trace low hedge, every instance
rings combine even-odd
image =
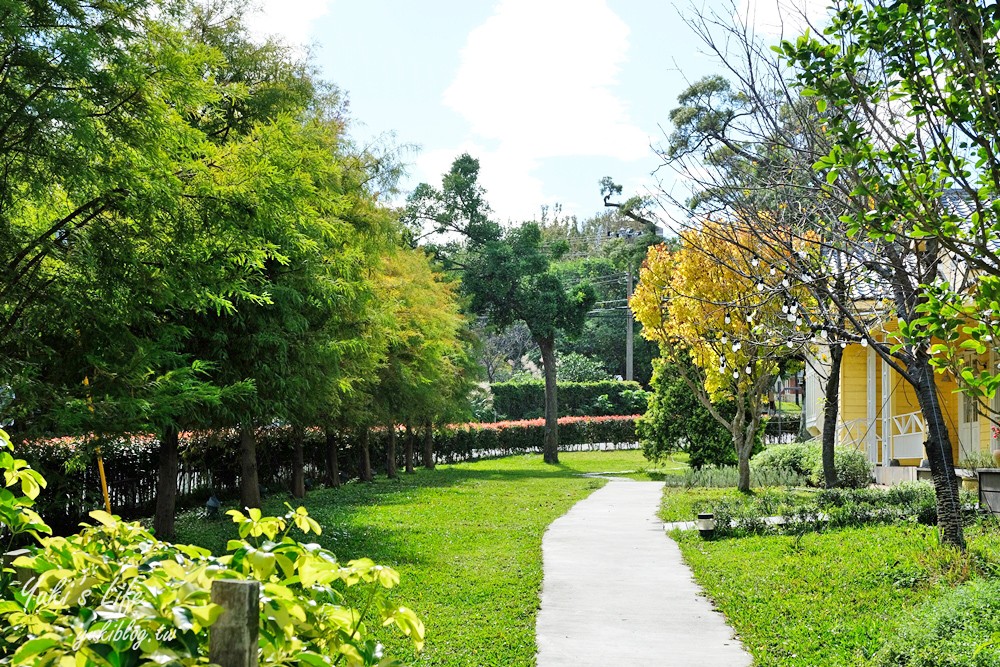
[[[36,509],[57,533],[72,532],[91,510],[103,508],[96,457],[97,440],[83,437],[63,437],[15,444],[15,452],[48,480],[48,491],[37,502]],[[213,494],[222,499],[238,498],[239,434],[234,428],[181,433],[179,440],[180,466],[179,473],[178,508],[199,507]],[[148,435],[125,435],[99,441],[113,512],[129,520],[153,515],[158,472],[159,439]],[[454,425],[438,428],[433,437],[437,462],[447,463],[540,451],[544,440],[544,419],[525,421]],[[565,449],[588,448],[603,444],[616,448],[636,446],[635,416],[600,416],[560,418],[560,445]],[[259,482],[263,493],[275,493],[291,488],[293,446],[290,427],[271,426],[258,429],[257,459]],[[304,452],[307,488],[321,484],[327,475],[325,431],[312,427],[304,432]],[[362,450],[355,434],[338,433],[340,479],[358,478]],[[372,429],[369,451],[372,468],[383,469],[388,433],[384,427]],[[400,426],[396,464],[402,468],[405,444]],[[414,447],[416,465],[422,465],[420,432]]]
[[[38,512],[59,533],[70,531],[92,510],[103,508],[96,454],[99,445],[113,512],[129,520],[149,516],[154,512],[158,467],[159,439],[150,435],[136,434],[97,439],[90,437],[63,437],[15,444],[15,452],[48,480],[48,488],[35,505]],[[182,432],[179,439],[179,473],[178,508],[202,505],[212,494],[224,499],[238,497],[239,437],[235,429]],[[292,452],[291,429],[283,427],[266,427],[258,430],[258,477],[262,492],[272,492],[290,488]],[[306,429],[304,441],[305,464],[309,485],[317,484],[325,472],[325,436],[321,429]],[[341,466],[348,477],[356,473],[355,456],[341,456]]]
[[[454,462],[479,458],[506,456],[541,451],[544,441],[544,419],[463,424],[445,427],[435,434],[435,448],[439,462]],[[558,419],[560,449],[606,445],[615,448],[637,446],[636,425],[637,415],[624,416],[566,417]]]
[[[582,416],[631,415],[645,413],[648,393],[637,382],[608,380],[595,382],[558,382],[559,416]],[[494,409],[499,417],[510,420],[536,419],[544,416],[544,381],[539,381],[495,383],[491,385]]]

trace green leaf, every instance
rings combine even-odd
[[[306,651],[296,654],[296,657],[300,662],[313,667],[328,667],[333,664],[331,660],[324,656],[310,651]]]
[[[103,510],[96,510],[89,512],[89,516],[102,525],[110,528],[114,528],[119,524],[115,517]]]
[[[221,605],[215,604],[207,604],[205,605],[188,607],[193,618],[204,628],[211,626],[226,611]]]
[[[12,659],[14,664],[25,664],[32,658],[51,648],[60,644],[59,640],[49,637],[42,637],[30,640],[21,645],[15,653]]]
[[[253,569],[255,577],[261,581],[265,581],[270,577],[274,570],[276,563],[274,554],[255,549],[251,549],[247,551],[246,558]]]

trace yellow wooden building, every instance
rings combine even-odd
[[[876,482],[893,483],[917,478],[917,468],[925,457],[923,446],[926,426],[912,386],[878,356],[874,350],[858,343],[845,347],[841,368],[837,440],[838,445],[855,447],[865,452],[876,468]],[[989,419],[981,415],[973,399],[958,391],[954,376],[950,373],[936,375],[941,405],[951,440],[954,464],[1000,449]],[[821,347],[813,352],[806,368],[805,416],[807,429],[814,435],[822,434],[826,379],[829,372],[828,351]],[[966,360],[978,368],[997,368],[997,353],[980,356],[970,355]],[[1000,407],[994,400],[993,410]]]

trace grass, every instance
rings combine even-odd
[[[534,630],[542,574],[541,538],[548,525],[577,502],[607,482],[600,479],[580,477],[581,473],[634,471],[646,464],[639,451],[560,453],[560,466],[545,466],[539,456],[523,456],[449,466],[408,475],[401,473],[398,481],[379,479],[373,484],[349,484],[341,488],[311,491],[302,503],[324,528],[320,541],[335,552],[342,561],[364,556],[398,569],[403,580],[395,596],[418,613],[427,627],[427,646],[418,661],[403,641],[386,637],[386,654],[414,664],[480,667],[534,665],[536,649]],[[225,520],[208,521],[190,513],[178,521],[178,541],[203,545],[221,554],[228,539],[235,537],[234,525]],[[283,514],[286,496],[265,499],[264,514]]]
[[[776,408],[777,410],[786,414],[792,414],[797,415],[801,413],[802,409],[801,405],[797,405],[794,401],[776,401]]]
[[[628,460],[635,461],[632,470],[621,468],[626,471],[615,475],[643,481],[661,481],[668,476],[674,476],[682,474],[689,469],[688,463],[689,455],[683,452],[674,453],[663,459],[653,462],[646,460],[639,449],[626,452],[618,452],[622,454],[629,453],[630,457],[621,459],[623,464]]]
[[[807,534],[799,537],[773,536],[704,541],[694,531],[672,533],[699,582],[734,627],[759,666],[864,665],[881,646],[894,635],[899,624],[920,604],[937,598],[961,581],[995,570],[1000,552],[1000,534],[994,521],[968,530],[972,545],[970,558],[939,546],[934,528],[919,525],[873,526]]]

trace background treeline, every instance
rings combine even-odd
[[[16,4],[0,16],[0,29],[9,43],[0,71],[0,418],[18,447],[59,487],[49,520],[72,516],[71,505],[100,506],[93,469],[99,455],[107,466],[114,510],[147,512],[155,497],[155,533],[169,538],[179,495],[190,501],[209,490],[238,497],[242,506],[259,506],[261,493],[282,487],[301,497],[309,480],[335,485],[347,478],[370,480],[376,467],[390,477],[420,461],[432,466],[434,445],[448,461],[470,452],[527,451],[535,446],[536,431],[503,431],[510,442],[484,434],[486,445],[423,437],[435,428],[492,413],[478,381],[545,376],[551,390],[529,389],[501,412],[508,417],[552,414],[544,430],[546,461],[555,462],[557,415],[636,414],[645,403],[638,385],[566,390],[561,411],[555,401],[556,351],[560,379],[599,382],[624,373],[627,277],[636,274],[646,246],[657,240],[651,225],[610,210],[583,222],[544,208],[538,220],[504,227],[491,219],[474,158],[460,156],[440,190],[420,185],[402,209],[394,208],[404,149],[389,142],[355,143],[346,95],[319,76],[307,52],[273,39],[253,39],[246,28],[244,0],[41,0]],[[654,345],[635,337],[635,377],[647,383]],[[193,450],[181,433],[200,433],[214,446]],[[406,456],[408,437],[397,433],[421,433],[418,456]],[[594,438],[560,424],[571,446]],[[459,232],[459,239],[426,240],[428,229]]]
[[[0,72],[0,419],[20,442],[64,435],[91,435],[81,446],[92,450],[129,432],[157,435],[157,535],[172,534],[180,431],[230,428],[235,435],[240,498],[244,506],[260,505],[257,431],[278,422],[291,428],[292,489],[304,493],[304,436],[309,426],[359,434],[379,423],[426,423],[462,417],[469,386],[476,380],[468,323],[460,308],[457,285],[417,248],[386,202],[401,171],[393,147],[359,147],[350,140],[347,100],[335,86],[321,80],[306,55],[276,40],[251,40],[243,19],[243,1],[47,0],[12,4],[0,17],[6,44]]]

